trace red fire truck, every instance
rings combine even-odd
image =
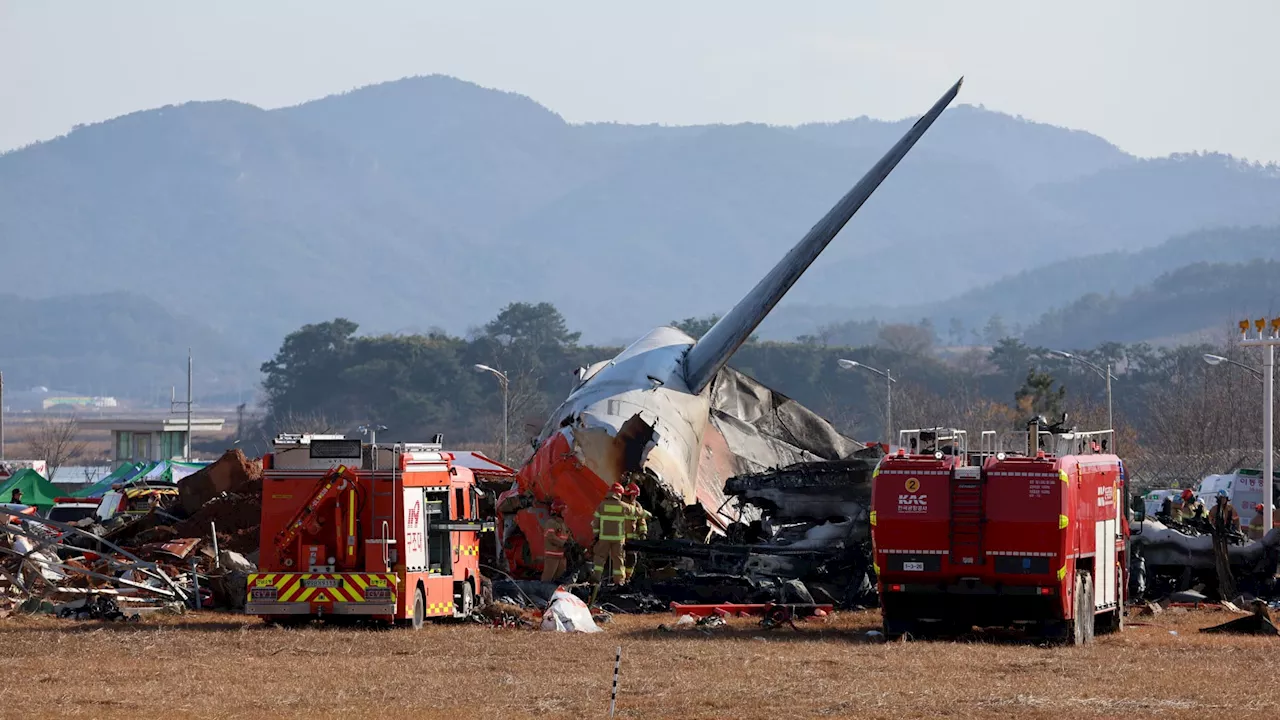
[[[419,629],[427,618],[467,617],[471,611],[481,583],[478,557],[482,531],[492,531],[494,525],[479,518],[479,496],[471,469],[458,465],[439,443],[423,444],[370,445],[340,436],[282,435],[275,440],[274,452],[264,457],[259,572],[249,575],[246,613],[281,622],[328,618],[358,618],[403,622]]]
[[[983,433],[980,451],[970,454],[961,433],[951,433],[958,441],[943,448],[927,441],[945,433],[927,433],[912,455],[905,448],[883,458],[873,477],[871,525],[884,628],[886,636],[955,634],[976,627],[1017,626],[1036,634],[1077,644],[1089,643],[1095,633],[1121,630],[1127,577],[1127,496],[1123,464],[1116,455],[1105,452],[1111,432],[1049,432],[1035,421],[1026,433]]]

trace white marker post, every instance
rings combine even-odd
[[[1241,347],[1263,347],[1264,388],[1263,393],[1263,522],[1264,534],[1273,528],[1274,476],[1274,431],[1273,420],[1275,347],[1280,344],[1280,317],[1270,320],[1269,328],[1266,319],[1258,319],[1252,324],[1256,330],[1256,338],[1249,339],[1250,324],[1248,320],[1241,321],[1239,325],[1241,332]]]
[[[616,706],[616,700],[619,680],[621,652],[621,648],[619,645],[616,650],[615,667],[613,677],[613,681],[609,713],[610,719],[614,718]]]

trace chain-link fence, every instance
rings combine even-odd
[[[1174,454],[1139,449],[1121,453],[1130,486],[1134,492],[1165,488],[1194,487],[1207,475],[1228,473],[1242,468],[1260,469],[1262,465],[1262,452],[1257,450],[1237,449],[1225,449],[1207,453],[1185,454]]]

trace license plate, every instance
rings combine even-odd
[[[334,578],[316,578],[308,579],[304,578],[302,581],[302,587],[307,588],[338,588],[342,586],[342,579]]]
[[[364,597],[366,601],[371,602],[390,601],[392,598],[392,592],[390,588],[384,587],[370,587],[365,589]]]
[[[251,599],[255,601],[275,601],[277,598],[277,589],[273,587],[268,588],[253,588],[251,591]]]
[[[903,571],[909,571],[920,572],[924,571],[924,562],[903,562]]]

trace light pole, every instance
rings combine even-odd
[[[1225,363],[1245,369],[1254,375],[1257,379],[1262,380],[1264,376],[1262,372],[1253,367],[1230,359],[1225,357],[1212,354],[1204,354],[1202,357],[1206,363],[1212,366],[1217,366]]]
[[[1112,454],[1117,452],[1113,416],[1112,393],[1111,382],[1113,378],[1110,361],[1107,363],[1105,369],[1091,362],[1071,353],[1058,350],[1051,350],[1050,354],[1081,364],[1091,369],[1106,381],[1106,389],[1108,416],[1108,429],[1111,434],[1110,441]]]
[[[891,446],[893,437],[892,410],[892,386],[896,381],[891,374],[891,370],[887,368],[883,371],[852,360],[844,359],[838,359],[836,364],[843,369],[861,368],[886,378],[886,387],[887,391],[885,429],[886,444]]]
[[[380,430],[388,430],[387,426],[378,424],[359,425],[356,429],[364,435],[369,435],[370,439],[370,444],[371,466],[373,470],[378,470],[378,453],[376,443],[376,433]]]
[[[1274,434],[1273,423],[1275,346],[1280,344],[1280,317],[1270,321],[1269,329],[1266,321],[1262,319],[1255,320],[1256,338],[1249,339],[1250,322],[1246,320],[1239,322],[1241,333],[1241,346],[1264,348],[1263,357],[1264,388],[1263,393],[1263,466],[1263,476],[1264,509],[1263,526],[1268,531],[1273,527],[1274,477]]]
[[[361,425],[356,429],[363,434],[366,434],[370,436],[370,446],[376,446],[376,432],[388,430],[387,426],[378,424],[371,424],[367,425]]]
[[[489,373],[497,377],[500,383],[503,395],[503,418],[502,422],[503,428],[502,460],[503,464],[507,462],[508,446],[508,419],[509,383],[507,375],[500,371],[492,367],[481,364],[475,364],[474,367],[478,372]]]

